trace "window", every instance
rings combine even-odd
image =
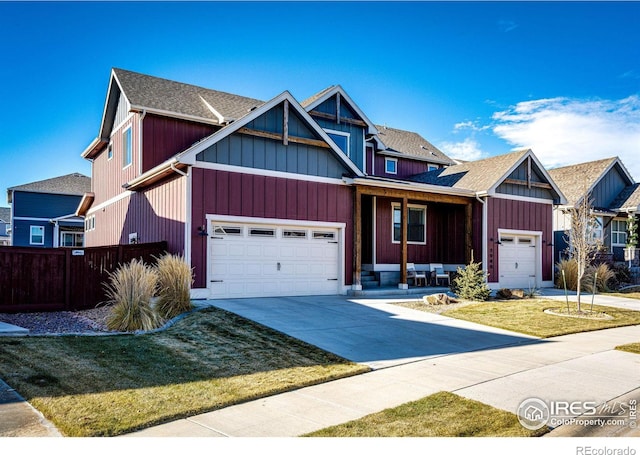
[[[132,134],[130,126],[123,133],[123,168],[124,168],[132,164]]]
[[[331,240],[335,239],[335,233],[331,232],[318,231],[314,231],[312,235],[313,235],[313,239],[324,240]]]
[[[232,226],[218,225],[214,225],[214,235],[228,235],[243,236],[243,228],[240,226]]]
[[[597,216],[599,217],[594,217],[594,225],[592,229],[591,230],[592,239],[595,241],[602,241],[603,239],[603,228],[604,224],[603,217]]]
[[[626,246],[627,240],[627,221],[614,219],[611,225],[611,235],[612,245],[621,246]]]
[[[307,237],[307,233],[306,231],[296,230],[283,230],[283,237],[286,238],[294,238],[303,239]]]
[[[336,131],[332,131],[326,130],[327,134],[346,155],[350,157],[349,145],[349,141],[350,137],[349,133],[340,132]]]
[[[43,226],[30,226],[30,244],[35,245],[44,245],[44,237],[45,233],[44,228]]]
[[[249,235],[251,236],[266,237],[275,237],[275,229],[251,228],[249,231]]]
[[[84,234],[77,232],[61,232],[61,240],[60,245],[63,247],[82,247],[84,244]]]
[[[439,169],[439,166],[434,164],[428,164],[428,170],[429,172],[435,170]]]
[[[395,158],[385,158],[385,172],[389,174],[397,174],[397,159]]]
[[[426,207],[422,206],[408,206],[407,242],[417,244],[426,244]],[[398,244],[401,240],[401,206],[397,204],[393,204],[393,242]]]
[[[110,160],[113,158],[113,148],[111,142],[108,146],[107,155],[107,159]]]

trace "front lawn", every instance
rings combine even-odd
[[[640,354],[640,342],[636,343],[632,343],[624,345],[616,346],[615,350],[616,349],[622,351],[638,354]]]
[[[534,431],[527,430],[520,424],[516,415],[473,400],[467,399],[448,392],[440,392],[419,400],[364,417],[360,419],[324,429],[307,435],[315,437],[484,437],[510,437],[539,436],[547,432],[547,428]]]
[[[0,338],[0,376],[67,436],[113,436],[169,421],[221,408],[249,400],[368,371],[367,367],[355,364],[300,341],[222,310],[212,308],[192,313],[165,331],[141,335],[30,337]]]
[[[443,315],[539,337],[543,338],[582,332],[616,327],[640,324],[640,312],[611,307],[593,306],[594,311],[606,313],[612,319],[605,320],[568,317],[548,314],[543,311],[547,309],[566,309],[566,302],[543,299],[515,299],[513,300],[500,300],[469,304],[458,308],[443,312]],[[583,304],[582,309],[590,309],[590,304]],[[575,308],[575,303],[570,303],[571,308]]]

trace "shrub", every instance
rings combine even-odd
[[[108,303],[113,305],[112,311],[107,320],[108,329],[121,331],[151,330],[160,326],[163,322],[161,317],[154,311],[151,302],[155,292],[157,283],[157,276],[153,269],[141,260],[134,259],[129,263],[121,266],[114,272],[109,274],[109,282],[105,287]]]
[[[155,268],[158,278],[158,299],[156,303],[156,309],[160,316],[166,319],[170,319],[193,308],[190,297],[190,291],[193,280],[192,270],[180,255],[172,255],[168,253],[157,259],[157,263]]]
[[[459,298],[467,300],[484,301],[489,298],[491,291],[488,287],[486,280],[487,275],[480,267],[480,263],[477,263],[472,260],[469,265],[463,268],[458,267],[457,271],[457,275],[453,282],[452,290]]]
[[[609,283],[616,277],[616,273],[605,263],[595,266],[589,266],[585,271],[581,284],[581,291],[588,292],[592,292],[595,274],[597,271],[597,277],[596,290],[600,292],[610,290]],[[578,264],[574,259],[569,260],[562,260],[557,264],[558,274],[556,278],[556,285],[560,288],[564,287],[562,276],[563,269],[565,273],[566,285],[568,290],[577,291],[577,274]]]

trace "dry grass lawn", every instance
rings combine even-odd
[[[367,371],[367,367],[355,364],[300,341],[222,310],[212,308],[192,313],[166,331],[141,335],[30,337],[0,338],[0,376],[67,436],[112,436],[265,396]]]

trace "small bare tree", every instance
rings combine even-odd
[[[571,259],[575,260],[577,264],[577,311],[581,312],[581,291],[582,279],[588,267],[591,263],[602,246],[602,240],[596,233],[601,227],[596,217],[593,212],[593,203],[590,194],[586,194],[576,205],[571,211],[571,220],[570,229],[567,233],[569,242],[569,255]]]

